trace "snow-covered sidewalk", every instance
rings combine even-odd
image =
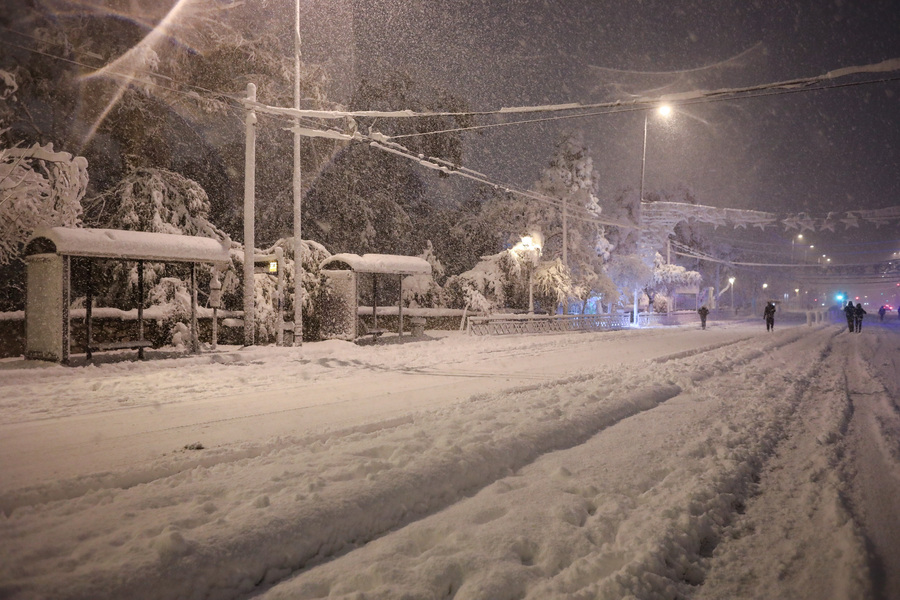
[[[780,328],[770,335],[758,325],[479,339],[453,335],[425,342],[375,348],[329,343],[290,349],[261,348],[193,358],[85,368],[0,369],[0,467],[14,477],[0,481],[0,597],[231,598],[253,596],[288,598],[460,598],[878,597],[898,588],[889,552],[892,537],[874,540],[874,531],[895,525],[899,496],[876,495],[887,511],[865,509],[874,480],[900,485],[900,435],[896,375],[900,331],[876,325],[852,336],[836,326]]]

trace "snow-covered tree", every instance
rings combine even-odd
[[[447,235],[447,219],[442,213],[453,209],[428,194],[426,179],[434,173],[409,160],[367,145],[354,144],[341,150],[323,171],[304,198],[304,217],[310,237],[320,240],[334,252],[412,254],[424,247],[427,240],[434,240],[436,248],[442,249]],[[451,94],[415,81],[407,74],[395,72],[378,81],[365,80],[360,83],[351,101],[351,108],[358,110],[399,110],[460,112],[465,110],[465,105]],[[367,133],[376,132],[392,136],[413,135],[401,141],[413,154],[438,158],[457,165],[461,161],[462,143],[458,133],[418,134],[451,129],[471,123],[470,117],[426,117],[413,119],[378,120],[369,118],[357,118],[357,127]]]
[[[197,183],[171,171],[152,168],[142,168],[133,171],[115,187],[102,194],[83,202],[85,209],[85,224],[94,227],[207,237],[223,241],[227,236],[207,220],[210,206],[207,194]],[[133,304],[137,275],[136,264],[112,262],[103,266],[100,276],[105,282],[100,300],[109,304],[129,307]],[[184,282],[190,278],[184,266],[149,262],[145,267],[145,280],[148,285],[148,295],[152,295],[152,287],[165,277],[179,276]],[[204,283],[210,274],[204,269]]]
[[[552,260],[540,262],[532,274],[534,289],[534,294],[538,304],[546,308],[547,312],[554,313],[557,306],[567,302],[572,295],[573,286],[570,271],[562,262],[559,257]]]
[[[75,157],[65,152],[54,152],[52,144],[41,146],[35,144],[30,148],[0,148],[0,264],[6,264],[17,257],[22,245],[36,228],[43,226],[76,226],[80,223],[82,212],[81,200],[85,193],[88,182],[87,161],[82,157]]]
[[[508,306],[509,299],[516,295],[516,279],[521,280],[521,264],[511,251],[504,251],[493,255],[484,257],[471,269],[463,273],[449,277],[444,287],[448,306],[455,308],[469,308],[490,312]],[[520,281],[519,297],[523,288]]]
[[[669,296],[677,287],[695,287],[700,285],[701,279],[701,274],[695,271],[690,271],[684,267],[674,264],[667,264],[662,256],[657,252],[654,261],[654,266],[650,283],[650,287],[653,291],[661,292]]]
[[[603,235],[603,230],[596,220],[601,215],[601,207],[594,192],[597,188],[596,172],[582,133],[578,131],[564,136],[557,144],[554,152],[535,187],[542,196],[553,198],[553,202],[531,202],[526,212],[529,227],[542,233],[544,240],[544,257],[558,257],[567,269],[572,285],[559,302],[566,303],[569,296],[583,301],[599,275],[597,268],[603,263],[597,257],[608,257],[610,245]]]
[[[638,291],[643,290],[652,280],[653,275],[652,271],[638,255],[634,254],[616,255],[608,264],[608,274],[618,287],[622,298],[637,303],[635,295]]]

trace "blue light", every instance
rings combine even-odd
[[[844,299],[844,295],[842,294],[838,294],[837,293],[836,298],[839,301],[843,301]]]

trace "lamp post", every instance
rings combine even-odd
[[[528,235],[523,237],[521,241],[513,247],[513,251],[528,265],[528,279],[529,305],[528,314],[533,316],[534,312],[533,291],[533,269],[540,256],[541,248],[539,241],[536,240],[537,236]]]
[[[791,243],[791,262],[793,265],[794,261],[794,250],[795,242],[800,241],[802,242],[803,238],[803,234],[799,234],[795,237],[797,238],[792,238]]]
[[[734,293],[733,295],[734,288],[734,284],[736,280],[735,276],[728,279],[730,286],[731,306],[733,310],[734,308]]]
[[[639,200],[642,202],[644,198],[643,194],[644,188],[647,141],[648,122],[650,114],[646,112],[644,121],[642,153],[641,176],[639,196]],[[669,105],[663,104],[656,109],[656,112],[661,116],[666,117],[670,114],[672,109]]]

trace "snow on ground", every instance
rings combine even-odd
[[[868,321],[860,335],[836,326],[782,326],[768,334],[760,322],[564,335],[477,338],[433,332],[428,340],[368,347],[327,341],[296,348],[231,348],[198,356],[80,366],[38,366],[19,360],[0,361],[0,598],[452,598],[458,599],[650,598],[900,598],[900,382],[900,325]]]

